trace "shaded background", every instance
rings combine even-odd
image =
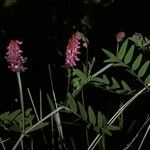
[[[24,88],[29,87],[31,90],[34,97],[38,99],[38,93],[40,88],[42,89],[44,94],[48,92],[51,93],[48,72],[48,65],[50,62],[51,66],[57,98],[61,100],[65,98],[65,90],[67,81],[65,68],[63,66],[65,62],[64,62],[66,46],[69,38],[74,32],[79,31],[84,33],[89,40],[90,52],[89,58],[92,59],[95,55],[97,58],[97,67],[95,70],[101,66],[104,55],[101,51],[101,48],[111,49],[115,51],[116,43],[115,34],[120,31],[124,31],[127,36],[131,35],[136,32],[138,32],[144,35],[149,35],[149,10],[148,5],[145,1],[113,0],[28,0],[17,0],[12,1],[0,0],[0,61],[1,74],[0,72],[1,98],[0,111],[3,112],[10,109],[14,110],[20,106],[19,102],[15,102],[18,95],[17,91],[18,89],[16,75],[7,69],[7,64],[4,58],[6,51],[6,47],[11,39],[18,39],[23,41],[22,49],[24,53],[23,53],[28,59],[26,65],[28,69],[22,75]],[[102,91],[94,97],[97,97],[103,93],[105,100],[101,101],[101,103],[93,101],[95,107],[97,105],[102,105],[111,99],[109,94]],[[122,143],[121,138],[117,136],[117,140],[115,138],[111,141],[119,146],[116,141],[121,140],[118,142]],[[114,105],[119,103],[117,101],[113,101]],[[141,102],[137,107],[141,106]],[[134,116],[138,116],[135,112]],[[132,111],[136,112],[136,111],[136,109]],[[144,112],[141,109],[140,112]],[[130,119],[132,120],[132,114]],[[94,88],[94,92],[96,92]],[[142,119],[143,114],[141,116]]]

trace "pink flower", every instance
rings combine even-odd
[[[23,65],[26,61],[26,58],[23,58],[22,54],[21,56],[22,50],[20,50],[20,46],[22,43],[21,41],[15,40],[11,40],[8,47],[7,46],[8,52],[6,53],[6,57],[5,57],[7,61],[9,64],[8,68],[9,68],[14,72],[20,72],[25,70],[25,67],[24,69]]]
[[[88,41],[86,37],[81,33],[79,32],[75,32],[77,33],[73,34],[71,38],[70,38],[68,43],[67,48],[65,55],[66,55],[65,64],[66,67],[72,67],[76,66],[76,62],[81,60],[79,59],[78,55],[82,53],[79,51],[81,47],[81,40],[82,42],[82,46],[86,48],[88,47]]]
[[[125,37],[125,33],[121,31],[122,32],[118,32],[116,35],[116,39],[118,44],[119,43],[122,42]]]

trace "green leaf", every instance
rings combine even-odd
[[[102,49],[105,54],[110,58],[111,61],[112,59],[112,62],[118,62],[119,61],[117,57],[112,53],[109,51],[105,49]]]
[[[101,112],[99,110],[97,118],[98,120],[98,127],[101,128],[103,127],[103,116]]]
[[[120,62],[115,60],[109,59],[107,59],[103,62],[106,63],[111,63]]]
[[[122,94],[126,93],[126,89],[122,89],[120,90],[116,90],[116,93],[121,94]]]
[[[7,118],[7,117],[10,113],[11,112],[6,112],[0,115],[0,120],[2,121]]]
[[[84,82],[86,79],[87,78],[85,74],[84,76],[84,73],[78,69],[73,69],[73,75],[77,75],[81,80],[81,82]]]
[[[95,62],[95,57],[94,57],[91,62],[90,64],[89,62],[89,67],[88,74],[90,75],[94,64]],[[85,68],[85,70],[86,70],[86,69]]]
[[[106,75],[103,75],[103,79],[106,84],[108,85],[110,83]]]
[[[121,82],[124,89],[128,90],[126,91],[131,91],[130,87],[128,86],[126,82],[122,80]]]
[[[80,80],[77,76],[77,78],[73,78],[72,81],[73,87],[77,88],[78,90],[80,87]]]
[[[120,88],[120,86],[114,77],[110,78],[112,79],[112,84],[113,84],[110,89],[116,89]]]
[[[8,121],[9,119],[10,123],[15,117],[21,113],[21,112],[20,108],[19,110],[17,110],[10,114],[7,118]]]
[[[11,124],[10,129],[11,130],[17,132],[22,132],[22,130],[20,126],[16,124]]]
[[[81,116],[83,119],[84,120],[86,121],[87,119],[87,113],[85,109],[82,104],[78,101],[77,101],[79,108],[79,109]]]
[[[34,115],[31,115],[26,118],[25,119],[25,124],[26,126],[32,122],[34,118]]]
[[[102,131],[102,133],[107,135],[112,136],[111,132],[106,128],[107,129],[103,128],[101,129]]]
[[[137,70],[141,63],[142,58],[142,54],[139,54],[135,61],[134,61],[132,65],[132,69],[133,71]]]
[[[14,118],[15,121],[20,124],[20,123],[22,120],[22,112]],[[29,117],[32,110],[32,108],[30,108],[26,110],[25,113],[25,119]]]
[[[113,131],[121,130],[120,129],[120,127],[112,125],[107,126],[107,129]]]
[[[144,82],[145,84],[149,84],[150,82],[150,73],[146,78]]]
[[[70,108],[75,114],[77,111],[77,105],[74,99],[70,93],[68,93],[68,103],[70,107]]]
[[[55,107],[52,100],[49,95],[50,94],[45,95],[47,96],[47,99],[49,103],[51,111],[54,111],[55,109]]]
[[[41,129],[50,124],[47,122],[43,122],[41,123],[31,130],[30,132],[37,131],[35,130]],[[27,127],[25,130],[25,132],[30,128],[32,127]]]
[[[126,67],[128,66],[124,63],[120,62],[121,63],[114,64],[114,67]]]
[[[96,82],[105,84],[106,83],[102,78],[98,77],[94,77],[92,80],[92,82]]]
[[[126,52],[127,47],[128,43],[128,39],[126,40],[125,40],[121,46],[120,50],[118,52],[117,57],[121,60],[122,60]]]
[[[144,46],[146,46],[150,44],[150,38],[149,40],[146,36],[144,39]]]
[[[88,109],[89,120],[91,124],[92,123],[94,127],[96,123],[96,117],[94,112],[91,106],[89,106]]]
[[[103,118],[103,127],[106,127],[107,123],[107,120],[104,114],[102,114]]]
[[[126,55],[124,61],[125,64],[129,64],[132,59],[135,47],[133,46],[135,45],[132,45]]]
[[[146,61],[140,69],[138,73],[138,77],[142,77],[146,72],[148,68],[150,62],[148,61],[150,60]]]
[[[32,108],[30,108],[25,111],[25,116],[31,115],[30,114],[32,110]]]

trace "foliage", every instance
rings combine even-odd
[[[12,131],[20,134],[19,139],[15,139],[16,141],[12,149],[15,150],[19,145],[24,139],[28,137],[31,141],[35,139],[32,137],[33,133],[31,132],[37,133],[39,131],[45,141],[43,142],[47,143],[46,132],[52,132],[49,135],[52,142],[50,147],[54,149],[54,147],[61,149],[67,149],[67,147],[71,147],[71,149],[75,149],[76,145],[74,136],[70,145],[65,141],[66,135],[64,128],[69,125],[82,127],[82,130],[84,130],[87,144],[86,146],[89,150],[93,149],[98,145],[99,149],[105,150],[107,137],[113,138],[114,132],[119,133],[124,127],[124,110],[134,101],[141,95],[149,92],[150,80],[149,66],[150,62],[149,58],[144,55],[149,49],[150,39],[142,36],[136,33],[136,39],[134,35],[126,39],[121,43],[117,43],[116,53],[113,53],[110,51],[103,48],[102,50],[107,58],[103,60],[104,67],[103,67],[94,73],[94,67],[97,65],[95,56],[90,62],[86,60],[85,65],[83,62],[83,67],[66,68],[68,72],[68,85],[65,99],[58,103],[55,93],[50,65],[49,66],[49,71],[52,95],[52,98],[47,91],[46,97],[49,104],[50,113],[43,117],[42,101],[41,90],[40,93],[40,106],[39,108],[40,116],[37,110],[35,103],[28,88],[28,92],[33,109],[31,108],[25,110],[23,118],[23,109],[18,109],[13,112],[5,112],[0,115],[0,127],[5,131],[10,132]],[[113,110],[113,114],[108,111],[103,111],[102,108],[95,108],[93,104],[87,100],[86,93],[86,89],[91,88],[97,89],[100,91],[104,91],[111,95],[116,95],[118,99],[124,97],[125,101],[119,101],[119,106]],[[21,80],[19,80],[20,94],[20,99],[24,100],[23,99],[23,93],[21,90]],[[66,121],[64,116],[70,116],[77,119],[70,121],[70,118]],[[114,109],[112,105],[108,106],[106,105],[107,109]],[[141,141],[140,148],[147,133],[147,131]],[[128,78],[120,75],[124,74],[125,72],[128,76]],[[131,84],[131,79],[138,87]],[[148,122],[149,118],[144,123],[144,127]],[[5,142],[1,141],[3,148],[4,146]],[[118,76],[116,76],[113,72],[117,72]],[[90,95],[90,89],[88,94],[87,95]],[[30,143],[29,145],[26,147],[30,147]],[[22,144],[22,150],[24,147]],[[135,136],[133,141],[136,139]],[[35,116],[33,113],[34,110]]]

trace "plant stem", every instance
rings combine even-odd
[[[86,52],[86,58],[85,62],[86,60],[85,65],[85,74],[87,77],[88,73],[88,61],[89,49],[87,47]]]
[[[71,74],[71,69],[68,68],[67,71],[68,71],[68,75],[67,88],[65,100],[64,104],[66,107],[67,103],[67,99],[70,86]]]
[[[22,88],[22,84],[21,79],[20,72],[17,72],[17,76],[19,88],[20,100],[21,105],[22,117],[22,124],[21,122],[22,128],[22,132],[24,132],[25,126],[24,128],[25,124],[25,118],[24,105],[23,92]]]
[[[38,122],[40,119],[37,112],[33,99],[29,88],[27,88],[27,91],[29,95],[33,108],[33,109],[35,113],[35,115],[37,119]]]
[[[64,147],[66,147],[64,142],[63,141],[64,139],[63,131],[61,123],[61,121],[59,112],[58,111],[55,115],[55,118],[58,130],[59,136],[59,140],[64,143],[63,144]],[[49,72],[51,85],[53,97],[55,105],[56,110],[58,108],[57,101],[54,89],[53,85],[53,81],[51,71],[50,65],[48,66],[49,68]]]

